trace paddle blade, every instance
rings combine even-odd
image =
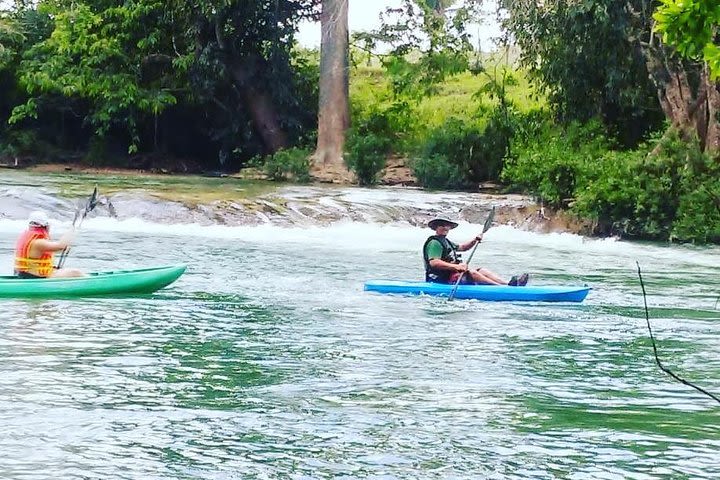
[[[98,202],[98,190],[96,185],[91,196],[89,199],[85,209],[85,210],[86,215],[88,213],[94,209]]]
[[[117,214],[114,206],[109,199],[109,198],[106,197],[107,206],[108,210],[109,213],[112,217],[117,218]]]
[[[490,229],[494,220],[495,212],[495,206],[493,206],[489,215],[484,224],[483,233]]]

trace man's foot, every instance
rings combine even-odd
[[[529,279],[529,275],[528,273],[524,273],[519,276],[512,276],[511,280],[508,283],[509,286],[524,286],[528,283]]]

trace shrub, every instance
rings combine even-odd
[[[576,192],[577,200],[572,209],[580,215],[597,220],[599,233],[618,234],[631,237],[696,242],[720,242],[720,166],[707,155],[702,153],[697,143],[684,141],[674,132],[661,140],[657,148],[648,144],[637,150],[623,153],[608,152],[594,164],[593,178],[589,179],[585,188]]]
[[[291,149],[280,150],[273,155],[266,158],[262,169],[269,179],[276,181],[284,181],[291,180],[302,183],[306,183],[310,181],[310,154],[309,150],[300,148],[289,148]]]
[[[597,170],[597,161],[607,152],[609,144],[598,121],[582,125],[575,123],[568,126],[564,129],[558,128],[548,122],[543,126],[536,125],[519,136],[513,155],[505,160],[501,177],[511,188],[530,192],[541,200],[552,206],[562,206],[574,198],[576,190],[585,188],[588,182],[600,174]]]
[[[361,185],[375,185],[378,175],[385,166],[387,157],[397,139],[397,131],[392,122],[392,106],[382,109],[377,105],[373,105],[368,111],[355,113],[354,127],[348,133],[345,148],[346,153],[345,158],[346,164],[356,175]]]
[[[361,185],[373,185],[377,183],[377,177],[381,170],[385,167],[387,154],[389,153],[391,144],[388,138],[372,133],[367,133],[363,134],[356,131],[351,131],[346,142],[346,150],[345,161],[349,168],[354,171]]]
[[[41,142],[39,140],[36,133],[31,130],[19,130],[9,129],[8,131],[4,132],[2,140],[0,143],[0,155],[16,156],[28,154],[36,149]]]
[[[421,148],[419,156],[424,160],[415,163],[424,170],[414,172],[418,178],[434,178],[442,174],[462,173],[463,181],[459,181],[455,178],[443,183],[459,185],[465,188],[479,182],[489,180],[498,180],[515,131],[521,118],[514,110],[497,106],[487,111],[478,112],[486,119],[483,126],[476,120],[465,120],[457,118],[450,118],[441,126],[431,131]],[[435,167],[439,169],[436,174],[429,175],[429,169]],[[455,167],[451,173],[445,164],[447,162]],[[432,186],[424,183],[423,186]]]
[[[413,171],[420,184],[427,188],[436,189],[462,189],[469,187],[467,176],[457,164],[451,162],[445,157],[441,155],[435,155],[417,158],[412,164]]]

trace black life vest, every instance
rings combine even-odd
[[[441,260],[450,263],[458,264],[462,262],[461,256],[456,249],[456,245],[451,242],[444,236],[433,235],[427,239],[423,247],[423,255],[425,267],[425,279],[427,282],[444,283],[450,283],[450,278],[453,272],[449,270],[435,268],[430,265],[430,260],[427,254],[427,245],[433,240],[439,241],[443,248]]]

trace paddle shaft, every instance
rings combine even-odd
[[[466,271],[461,273],[456,281],[448,300],[453,300],[460,282],[463,276],[470,272]],[[491,227],[494,216],[495,208],[493,207],[484,225],[483,234]],[[469,270],[469,265],[471,261],[480,242],[481,241],[477,241],[466,263]]]
[[[70,250],[70,246],[66,246],[61,253],[56,269],[60,269],[64,267],[63,266],[68,255]],[[75,223],[75,221],[73,221],[73,229],[75,229],[79,228],[79,224],[76,228]],[[80,224],[82,223],[81,221]]]
[[[467,269],[466,271],[461,273],[455,283],[452,291],[448,299],[453,300],[458,287],[460,282],[465,275],[469,273]],[[467,263],[468,267],[480,242],[481,241],[477,241],[468,259]]]

